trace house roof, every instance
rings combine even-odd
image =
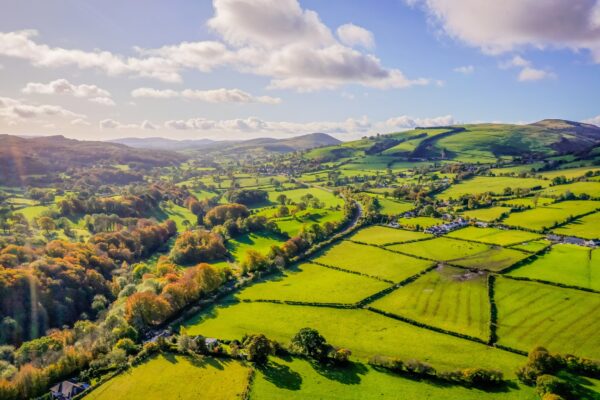
[[[56,394],[60,394],[65,397],[68,397],[81,392],[86,389],[88,385],[84,384],[75,383],[70,381],[64,381],[55,385],[50,389],[52,393]]]

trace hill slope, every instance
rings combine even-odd
[[[202,148],[211,145],[216,142],[209,139],[187,140],[176,140],[159,137],[152,137],[148,138],[123,138],[107,141],[110,143],[122,144],[130,147],[144,149],[174,150],[173,151],[189,149],[190,148]]]
[[[150,166],[155,165],[166,165],[183,161],[185,157],[174,152],[143,149],[135,149],[119,144],[95,141],[80,141],[59,136],[25,138],[8,135],[0,135],[0,184],[18,184],[23,183],[27,176],[57,172],[63,172],[70,168],[100,164],[119,164],[135,162]]]

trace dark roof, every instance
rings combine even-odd
[[[51,387],[51,391],[54,395],[58,395],[63,398],[70,398],[75,395],[84,391],[89,386],[86,384],[82,384],[69,381],[63,381]]]

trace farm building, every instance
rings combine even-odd
[[[88,389],[90,384],[82,383],[78,383],[67,380],[54,385],[50,390],[53,399],[60,400],[69,400]]]

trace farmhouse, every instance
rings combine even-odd
[[[53,399],[60,400],[70,400],[75,396],[83,392],[89,388],[89,384],[85,383],[78,383],[67,380],[54,385],[50,390]]]

